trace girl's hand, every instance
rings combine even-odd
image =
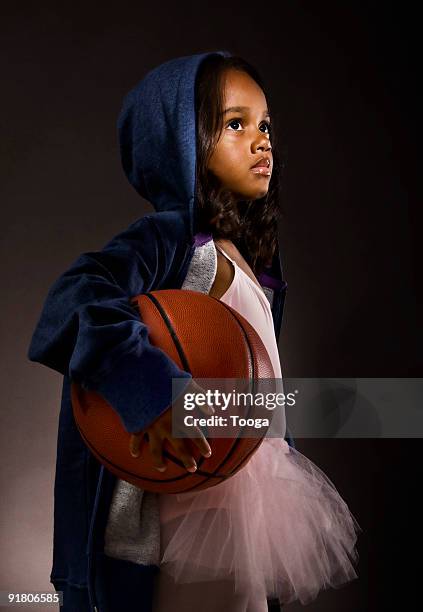
[[[182,461],[189,472],[195,472],[197,468],[196,462],[192,456],[188,445],[184,438],[176,438],[172,436],[172,409],[166,411],[156,419],[150,427],[143,431],[131,434],[129,445],[130,454],[134,457],[138,457],[140,453],[140,447],[146,434],[148,435],[149,447],[153,465],[158,470],[162,472],[166,470],[166,463],[163,458],[162,453],[164,440],[168,439],[174,450],[176,456]],[[198,448],[203,455],[207,458],[211,456],[211,449],[201,430],[197,427],[187,427],[187,429],[182,429],[179,431],[186,431],[187,435]],[[183,401],[183,397],[185,393],[196,393],[205,391],[196,383],[192,380],[186,388],[184,392],[174,403],[176,406]],[[197,407],[206,415],[209,416],[215,412],[213,407],[205,405]],[[191,437],[193,430],[202,437]]]

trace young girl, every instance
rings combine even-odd
[[[98,464],[82,443],[73,420],[68,386],[73,380],[102,394],[118,413],[129,435],[130,452],[136,457],[141,443],[149,444],[152,463],[160,470],[166,469],[163,451],[166,440],[191,472],[197,469],[190,450],[195,442],[206,458],[211,452],[207,440],[173,438],[171,424],[171,378],[187,378],[187,386],[192,385],[191,374],[180,369],[164,352],[149,344],[148,330],[128,303],[130,297],[156,289],[171,288],[192,289],[211,295],[236,309],[258,330],[272,361],[275,378],[282,378],[277,345],[280,330],[286,284],[282,279],[277,232],[279,209],[279,170],[269,106],[261,78],[248,63],[224,51],[177,58],[151,71],[127,96],[118,123],[123,167],[132,185],[157,211],[140,219],[97,252],[83,254],[52,286],[30,346],[29,357],[64,373],[55,488],[55,544],[51,579],[56,589],[64,591],[64,609],[111,611],[131,608],[146,611],[264,612],[269,600],[310,602],[322,588],[339,586],[357,577],[352,564],[358,560],[355,544],[360,527],[324,472],[294,448],[292,439],[266,438],[246,466],[230,479],[207,490],[179,495],[160,495],[146,492],[118,479]]]

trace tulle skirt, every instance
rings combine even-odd
[[[213,585],[230,584],[232,594],[251,593],[257,601],[278,598],[282,604],[298,600],[304,605],[315,599],[319,591],[331,587],[336,588],[358,577],[353,565],[357,563],[359,557],[355,544],[361,528],[333,484],[320,468],[281,438],[265,438],[259,448],[244,468],[228,480],[208,489],[192,493],[159,495],[161,534],[161,552],[160,573],[165,572],[174,585],[192,584],[210,585],[209,597],[213,597]]]

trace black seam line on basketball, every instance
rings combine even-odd
[[[222,473],[222,474],[215,471],[211,472],[204,472],[198,467],[194,473],[219,478],[225,479],[230,478],[239,467],[239,462],[238,465],[231,470],[228,474]],[[176,457],[164,449],[163,452],[163,456],[169,459],[174,463],[178,465],[183,468],[185,468],[185,464],[180,460]],[[258,444],[256,444],[251,450],[243,459],[242,463],[245,463],[247,459],[257,448]],[[206,458],[202,457],[197,461],[197,466],[201,466],[205,459]],[[261,444],[262,438],[257,438]]]
[[[105,463],[119,471],[120,473],[124,473],[137,479],[156,483],[159,482],[168,483],[182,480],[191,475],[199,475],[214,478],[226,479],[230,477],[225,474],[217,474],[201,471],[203,470],[197,470],[193,473],[189,472],[176,477],[166,479],[166,480],[161,479],[160,481],[144,476],[140,476],[137,474],[127,470],[122,469],[121,467],[115,464],[106,457],[97,449],[93,446],[85,436],[79,426],[77,426],[79,433],[88,447],[104,460]],[[177,460],[175,461],[183,467],[186,466]],[[167,455],[173,459],[178,459],[174,457]]]
[[[170,333],[175,345],[182,362],[186,364],[185,369],[191,372],[189,365],[175,331],[172,326],[165,312],[160,303],[150,292],[143,295],[145,295],[153,302],[163,319]],[[208,476],[218,478],[225,479],[229,477],[229,475],[219,474],[216,469],[212,474],[207,473]],[[141,319],[141,314],[138,301],[135,300],[131,302],[131,306],[134,306],[138,311]],[[185,468],[184,464],[175,458],[176,463]],[[203,456],[198,462],[199,467],[203,463],[204,459]],[[204,473],[198,467],[195,473]],[[167,451],[163,451],[163,454],[169,458]],[[248,343],[247,344],[251,355],[251,350]]]
[[[165,311],[160,303],[155,296],[150,293],[146,293],[145,295],[153,302],[163,319],[170,333],[182,362],[187,370],[191,372],[186,357],[180,344],[179,339]],[[254,380],[254,365],[253,352],[248,337],[243,328],[239,320],[223,301],[217,300],[221,304],[222,304],[233,318],[235,318],[243,333],[250,356],[250,363],[252,364],[253,382]],[[224,461],[213,472],[217,478],[218,471],[232,455],[235,449],[240,444],[236,441],[229,454],[225,457]],[[239,467],[235,466],[230,474]],[[225,477],[223,474],[219,477]],[[209,296],[216,300],[213,296]],[[137,301],[134,303],[138,305]],[[201,465],[202,461],[198,463]],[[180,465],[183,466],[182,462]]]
[[[78,425],[77,426],[78,430],[84,441],[90,449],[101,457],[108,465],[113,467],[122,472],[140,480],[144,480],[152,482],[159,482],[156,480],[145,476],[142,477],[132,472],[123,469],[112,462],[90,443]],[[161,482],[167,483],[181,480],[190,475],[195,475],[195,474],[211,478],[220,478],[221,480],[225,480],[231,477],[234,472],[239,466],[239,463],[238,466],[228,474],[222,474],[214,472],[208,472],[198,469],[194,472],[171,478],[164,480],[162,478]],[[185,469],[185,465],[178,458],[164,450],[163,452],[164,456],[171,460],[176,464]],[[256,449],[257,444],[246,457],[244,457],[243,462],[244,464],[251,453]],[[203,456],[200,460],[204,461]]]
[[[145,296],[150,299],[156,307],[163,319],[168,329],[177,351],[182,363],[184,369],[191,373],[191,370],[188,361],[176,332],[173,327],[167,314],[160,303],[155,296],[150,293],[146,293]]]
[[[168,328],[182,362],[187,362],[178,338],[167,316],[160,303],[150,292],[143,295],[145,295],[153,302],[163,319]],[[225,307],[228,312],[237,322],[243,333],[250,356],[250,361],[252,373],[253,389],[255,388],[255,364],[251,344],[247,335],[239,319],[229,307],[223,302],[212,296],[208,296],[216,300]],[[226,455],[224,460],[216,468],[213,472],[209,474],[209,477],[217,476],[218,472],[232,456],[239,445],[239,440],[243,430],[241,430],[235,442],[232,446],[230,452]],[[246,458],[250,456],[256,449],[258,445],[255,445],[243,460],[245,462]],[[236,470],[238,469],[240,464],[239,463],[231,470],[230,475]],[[201,485],[198,483],[186,491],[192,490]],[[187,369],[191,372],[187,364],[186,370]],[[203,457],[199,464],[203,463]],[[195,473],[199,473],[197,468]],[[181,353],[178,348],[178,347],[180,347]]]
[[[213,296],[208,296],[216,300],[225,307],[229,314],[236,320],[244,335],[245,341],[250,355],[250,359],[252,374],[253,385],[253,390],[255,387],[255,366],[253,353],[250,341],[239,319],[231,309],[226,303],[221,301]],[[239,445],[239,439],[241,438],[241,434],[243,430],[241,430],[230,450],[223,461],[217,466],[215,471],[220,469],[224,469],[224,465],[232,456]],[[199,487],[200,483],[194,485],[186,491],[191,491]],[[238,468],[241,462],[239,462],[236,467],[233,468],[230,475]],[[251,452],[247,456],[247,457],[258,447],[255,445]]]
[[[229,307],[223,302],[212,296],[210,296],[214,299],[218,300],[226,309],[233,318],[235,318],[244,335],[247,347],[249,351],[250,357],[250,362],[252,365],[252,373],[254,374],[255,371],[254,364],[253,352],[247,335],[239,319]],[[216,468],[216,470],[224,468],[225,463],[228,462],[231,457],[239,445],[239,440],[241,436],[243,430],[241,430],[229,452],[225,457],[223,461]],[[236,471],[242,463],[244,463],[246,458],[244,458],[243,462],[239,462],[232,470],[230,473],[231,476],[235,470]],[[198,488],[199,484],[196,484],[186,491],[191,491]],[[247,457],[256,449],[258,445],[255,445]],[[254,376],[252,377],[253,383],[253,388],[254,390],[255,381]]]

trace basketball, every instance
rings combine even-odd
[[[136,308],[143,323],[148,326],[150,343],[160,348],[182,369],[191,373],[193,378],[231,378],[251,380],[274,377],[271,359],[260,337],[247,320],[231,307],[218,299],[196,291],[176,289],[167,289],[145,293],[131,299],[131,304]],[[190,492],[214,486],[231,477],[246,464],[261,444],[265,433],[259,434],[255,431],[254,437],[245,437],[247,431],[240,426],[239,436],[228,438],[207,437],[212,451],[211,457],[205,458],[192,440],[185,438],[198,467],[195,473],[188,472],[167,439],[163,441],[163,453],[167,466],[165,472],[159,472],[152,464],[147,441],[142,443],[139,457],[132,457],[129,451],[130,433],[125,430],[118,414],[99,393],[85,389],[77,383],[72,383],[71,394],[74,418],[82,439],[99,462],[117,477],[145,490],[160,493],[177,493]]]

